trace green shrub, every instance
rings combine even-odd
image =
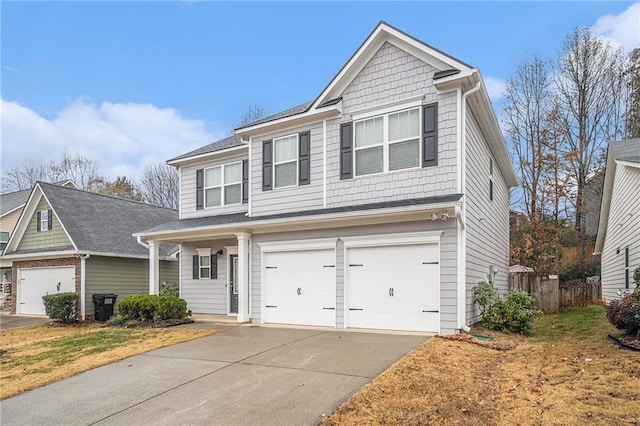
[[[160,293],[161,296],[170,296],[174,297],[179,298],[179,288],[177,284],[173,283],[165,283]]]
[[[527,293],[519,289],[515,289],[508,292],[504,299],[499,299],[481,316],[481,323],[484,327],[495,330],[519,333],[528,335],[533,334],[535,321],[543,312],[534,307],[534,298]]]
[[[78,298],[76,293],[66,292],[68,293],[59,293],[42,296],[45,307],[46,314],[53,320],[57,322],[61,322],[65,324],[70,324],[76,322],[77,304],[77,300]]]
[[[173,296],[159,295],[135,295],[123,298],[118,304],[119,315],[124,320],[136,320],[141,321],[160,320],[183,319],[189,316],[185,300]]]
[[[637,288],[640,288],[640,266],[638,266],[635,270],[633,275],[634,283],[635,283]]]
[[[498,293],[496,289],[493,285],[488,282],[489,281],[485,279],[479,282],[478,285],[473,288],[474,292],[475,298],[476,303],[481,306],[481,315],[484,315],[494,304],[500,300]]]

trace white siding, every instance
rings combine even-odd
[[[438,70],[391,44],[386,42],[343,92],[343,118],[327,121],[327,207],[332,207],[426,197],[456,193],[456,98],[455,91],[438,95],[433,85],[433,74]],[[360,110],[389,103],[424,96],[422,104],[438,103],[438,166],[420,168],[375,175],[356,177],[346,180],[340,180],[340,159],[339,134],[340,124],[351,120],[351,114]]]
[[[602,271],[601,272],[603,297],[607,300],[620,298],[616,293],[625,288],[625,248],[629,247],[629,279],[631,291],[635,288],[633,281],[633,272],[640,264],[640,169],[623,165],[617,164],[614,178],[607,230],[601,256]]]
[[[441,333],[450,334],[455,332],[456,325],[457,300],[456,296],[457,268],[457,247],[456,222],[452,219],[446,222],[435,222],[427,221],[365,226],[346,228],[253,235],[251,243],[251,309],[250,316],[253,323],[261,323],[261,255],[259,243],[281,241],[290,241],[320,238],[336,238],[356,236],[427,231],[443,231],[441,239],[441,261],[440,265],[441,281],[440,301],[441,319]],[[344,328],[344,272],[343,245],[342,241],[338,239],[336,262],[336,323],[338,328]]]
[[[248,158],[248,151],[246,149],[225,154],[221,154],[214,159],[196,162],[180,168],[181,179],[180,180],[180,211],[182,219],[197,217],[211,216],[243,212],[248,211],[247,204],[238,204],[226,206],[207,208],[200,210],[196,210],[196,170],[215,166],[244,160]]]
[[[322,123],[316,123],[312,125],[291,129],[281,132],[252,137],[252,151],[251,190],[252,216],[257,216],[278,213],[316,209],[323,207],[322,193],[323,189],[323,130]],[[267,191],[262,191],[262,166],[263,142],[275,138],[303,132],[310,131],[310,183],[306,185],[272,189]]]
[[[494,265],[499,271],[495,278],[495,285],[504,293],[507,289],[507,279],[509,252],[509,191],[500,171],[493,158],[493,201],[489,199],[490,153],[486,139],[482,133],[478,124],[469,107],[466,109],[466,191],[465,195],[466,215],[466,303],[467,321],[477,322],[479,311],[474,302],[473,287],[488,275],[490,265]]]
[[[180,285],[181,297],[187,301],[188,309],[195,313],[227,315],[227,271],[228,267],[226,246],[237,246],[237,240],[225,240],[223,241],[207,241],[184,244],[181,247],[181,276]],[[193,256],[197,254],[197,248],[210,248],[212,254],[222,249],[224,253],[218,257],[218,272],[217,279],[193,279],[193,270],[192,268]]]

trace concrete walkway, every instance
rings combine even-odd
[[[60,425],[111,425],[134,424],[139,425],[176,424],[265,425],[271,424],[288,425],[317,424],[360,388],[424,340],[425,336],[346,332],[342,331],[245,326],[228,326],[222,333],[136,356],[78,375],[0,402],[0,425]]]

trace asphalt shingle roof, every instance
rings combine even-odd
[[[169,162],[173,161],[192,157],[200,155],[218,151],[230,148],[243,145],[242,140],[237,136],[233,135],[226,138],[217,141],[197,149],[168,160]]]
[[[314,101],[309,101],[302,104],[286,110],[280,112],[257,120],[246,124],[236,128],[236,129],[240,129],[264,123],[287,117],[297,115],[306,112],[310,108]]]
[[[0,215],[3,215],[25,204],[28,199],[31,189],[24,190],[3,194],[0,195]]]
[[[184,219],[176,220],[158,225],[140,232],[140,234],[149,234],[159,232],[166,232],[193,229],[221,225],[247,223],[251,222],[318,215],[326,214],[352,212],[377,209],[421,205],[425,205],[458,201],[463,196],[460,194],[451,194],[451,195],[431,197],[385,202],[381,202],[350,206],[322,209],[318,209],[261,216],[248,217],[245,213],[241,213]]]
[[[148,256],[149,250],[137,243],[132,234],[148,227],[161,224],[178,218],[178,210],[154,206],[147,204],[105,195],[44,183],[40,183],[41,188],[60,221],[77,247],[79,251],[120,254],[124,256],[131,255],[139,255]],[[160,255],[167,256],[175,252],[178,247],[172,244],[163,244],[160,248]]]
[[[626,161],[640,163],[640,138],[636,138],[634,139],[630,139],[614,142],[610,144],[610,149],[615,159],[621,161]]]

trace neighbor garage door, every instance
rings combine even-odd
[[[42,296],[49,294],[53,294],[63,292],[75,292],[75,266],[67,266],[65,267],[36,268],[18,269],[17,300],[18,300],[17,313],[21,314],[36,315],[46,315]]]
[[[429,244],[391,245],[347,248],[345,267],[346,281],[346,315],[346,327],[439,332],[439,322],[440,299],[439,244]]]
[[[263,323],[274,323],[325,326],[335,326],[336,288],[335,249],[318,249],[314,250],[266,252],[264,256],[263,275]]]

